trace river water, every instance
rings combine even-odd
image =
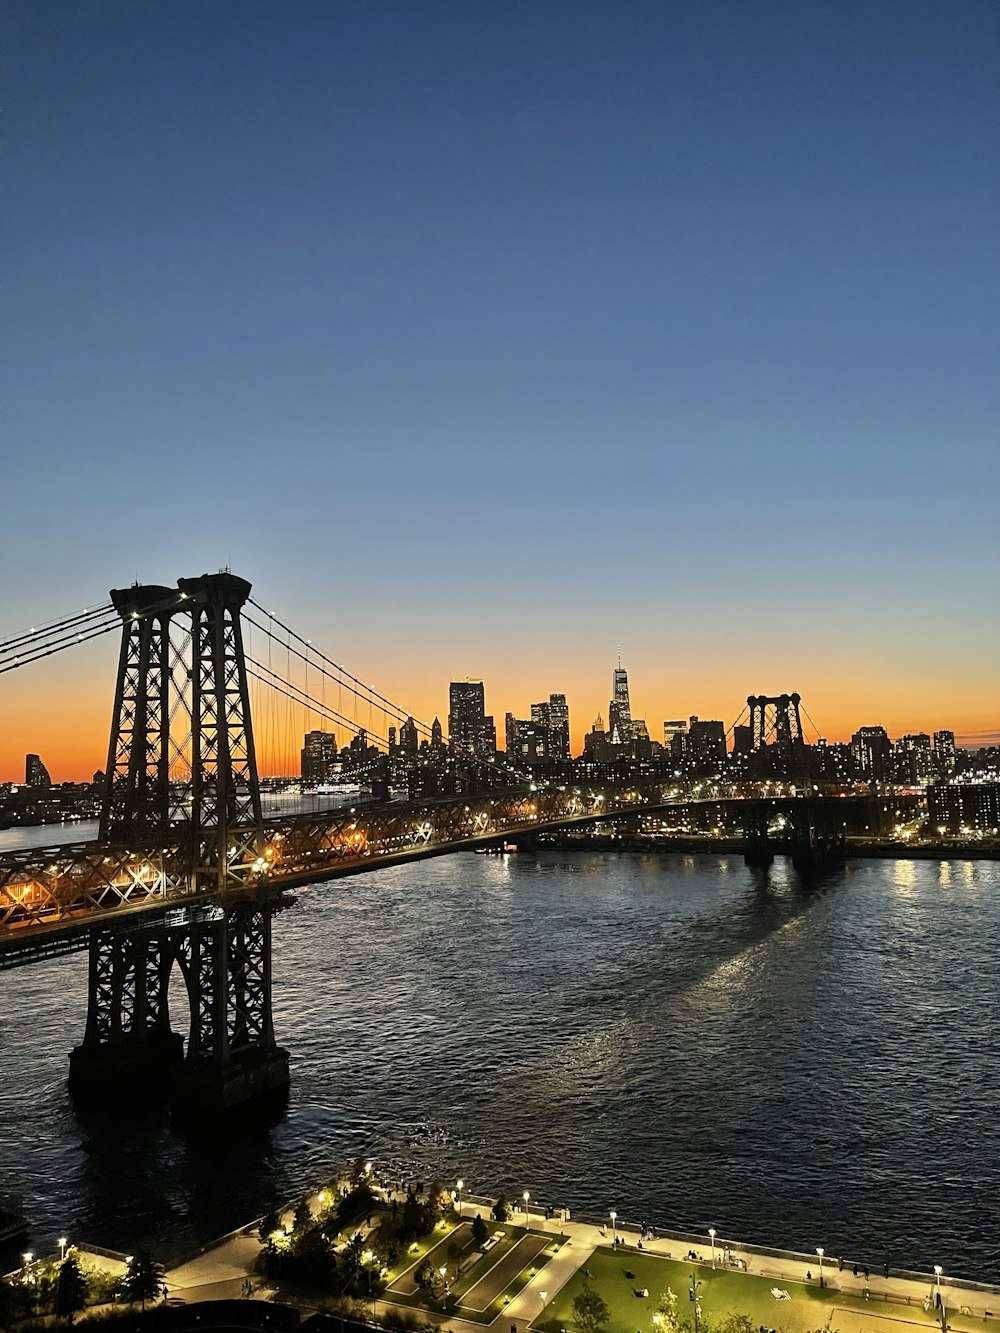
[[[996,1280],[1000,1272],[1000,969],[1000,864],[855,861],[819,885],[806,888],[783,860],[765,878],[729,856],[550,852],[501,858],[460,854],[311,887],[274,924],[275,1028],[293,1058],[288,1108],[263,1124],[245,1116],[225,1130],[182,1127],[159,1104],[141,1113],[114,1104],[78,1113],[65,1090],[68,1051],[83,1036],[87,961],[83,955],[0,974],[0,1188],[22,1192],[38,1250],[59,1234],[129,1250],[144,1241],[165,1258],[188,1250],[321,1180],[336,1165],[365,1154],[415,1176],[465,1179],[467,1191],[531,1195],[539,1201],[702,1232],[836,1255]]]

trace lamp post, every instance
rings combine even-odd
[[[614,1242],[616,1245],[617,1239],[617,1230],[616,1225],[618,1213],[613,1208],[609,1213],[610,1220],[612,1221]]]
[[[446,1300],[450,1294],[450,1284],[447,1279],[447,1265],[441,1265],[438,1271],[444,1284],[444,1296]]]
[[[701,1284],[700,1280],[696,1279],[695,1273],[691,1272],[691,1286],[689,1292],[690,1299],[694,1304],[694,1321],[695,1333],[699,1333],[700,1327],[701,1313],[700,1306],[701,1298],[697,1291],[697,1287]]]
[[[546,1290],[539,1291],[540,1303],[540,1317],[544,1312],[548,1294]]]
[[[528,1220],[528,1204],[531,1196],[529,1191],[525,1190],[522,1195],[525,1217],[525,1221],[526,1227]]]
[[[60,1261],[64,1261],[67,1242],[67,1237],[61,1237],[57,1242],[60,1248]]]
[[[372,1284],[372,1264],[375,1256],[373,1250],[367,1249],[362,1253],[362,1260],[365,1265],[367,1273],[369,1290],[369,1295],[372,1302],[372,1316],[374,1322],[375,1316],[375,1308],[376,1302]]]
[[[942,1330],[947,1330],[947,1322],[941,1286],[941,1280],[943,1269],[939,1264],[934,1266],[936,1294],[936,1302],[941,1320]]]
[[[816,1252],[819,1259],[819,1285],[822,1290],[824,1285],[823,1270],[823,1263],[824,1251],[823,1247],[817,1247]]]
[[[708,1232],[711,1241],[712,1259],[712,1265],[713,1271],[716,1267],[716,1256],[715,1245],[716,1229],[713,1227],[709,1227]]]
[[[459,1178],[456,1183],[457,1201],[459,1217],[462,1213],[461,1195],[464,1185],[463,1179]]]

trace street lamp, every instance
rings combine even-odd
[[[531,1196],[529,1191],[525,1190],[522,1196],[523,1201],[526,1226],[528,1221],[528,1204]]]
[[[461,1217],[461,1194],[464,1187],[464,1183],[463,1179],[459,1178],[456,1183],[458,1211]]]
[[[823,1263],[824,1251],[823,1247],[817,1247],[816,1252],[819,1258],[819,1285],[822,1290],[824,1285],[823,1272]]]
[[[617,1239],[617,1230],[616,1225],[618,1213],[613,1209],[609,1211],[609,1216],[612,1222],[614,1243],[616,1243]]]
[[[547,1301],[548,1293],[545,1289],[539,1292],[540,1302],[540,1315],[544,1312],[546,1301]]]
[[[375,1257],[374,1252],[368,1248],[362,1255],[362,1261],[366,1267],[368,1279],[369,1293],[372,1303],[372,1310],[373,1322],[375,1318],[375,1310],[376,1302],[372,1284],[372,1263]]]
[[[447,1265],[442,1265],[438,1270],[444,1284],[444,1295],[446,1299],[450,1294],[450,1284],[447,1279]]]
[[[716,1231],[715,1227],[709,1227],[708,1232],[711,1241],[712,1257],[712,1265],[713,1271],[716,1267],[715,1243]]]
[[[61,1237],[57,1242],[60,1248],[60,1261],[64,1261],[67,1242],[67,1237]]]
[[[691,1286],[689,1290],[689,1295],[690,1299],[694,1304],[694,1319],[695,1333],[699,1333],[700,1328],[701,1312],[700,1307],[701,1298],[697,1291],[697,1287],[701,1284],[700,1280],[697,1280],[694,1271],[691,1274]]]

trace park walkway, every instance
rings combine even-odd
[[[569,1241],[513,1298],[493,1326],[501,1333],[524,1333],[576,1272],[585,1266],[597,1246],[611,1246],[614,1233],[624,1242],[623,1253],[638,1252],[639,1231],[619,1223],[616,1230],[585,1221],[550,1219],[532,1211],[528,1219],[533,1229],[566,1235]],[[240,1296],[249,1277],[256,1300],[273,1298],[276,1288],[253,1273],[260,1246],[255,1232],[234,1234],[166,1273],[170,1298],[187,1302]],[[886,1276],[881,1271],[855,1277],[849,1264],[840,1270],[837,1256],[824,1256],[823,1277],[825,1289],[864,1299],[866,1287],[873,1302],[872,1315],[885,1301],[922,1308],[925,1301],[934,1302],[935,1276]],[[774,1252],[764,1255],[715,1238],[715,1264],[722,1269],[724,1245],[742,1271],[782,1282],[819,1284],[819,1257]],[[712,1247],[708,1235],[701,1240],[684,1236],[642,1240],[643,1253],[712,1269]],[[975,1289],[941,1276],[941,1290],[948,1312],[967,1309],[971,1316],[986,1320],[1000,1316],[1000,1294]],[[420,1311],[422,1320],[459,1333],[482,1333],[484,1326],[452,1316],[446,1317]],[[492,1200],[464,1197],[462,1213],[466,1221],[479,1212],[488,1219]],[[376,1319],[397,1307],[387,1300],[375,1299],[372,1308]],[[321,1206],[318,1193],[308,1199],[313,1213]],[[282,1214],[282,1223],[291,1225],[292,1209]],[[524,1214],[518,1210],[512,1221],[524,1222]]]

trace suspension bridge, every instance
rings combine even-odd
[[[204,1108],[228,1108],[289,1085],[288,1052],[276,1044],[271,1017],[271,930],[287,889],[312,881],[637,813],[688,807],[696,800],[661,782],[643,787],[536,785],[501,763],[476,774],[476,794],[368,804],[276,818],[263,814],[254,727],[255,717],[272,752],[288,747],[293,709],[361,738],[365,754],[385,755],[392,726],[408,723],[429,740],[433,729],[337,663],[251,598],[251,584],[227,571],[162,586],[138,585],[111,593],[110,601],[0,643],[0,675],[116,631],[121,640],[102,808],[97,839],[0,855],[0,970],[87,949],[89,953],[88,1019],[83,1041],[70,1055],[70,1084],[81,1091],[135,1085],[167,1075],[178,1098]],[[802,856],[825,855],[842,843],[843,801],[753,794],[717,789],[700,800],[737,807],[750,861],[769,860],[768,827],[776,812],[784,812]],[[801,743],[797,696],[751,697],[754,732],[776,731],[791,744]],[[169,988],[176,967],[183,980],[189,1011],[186,1039],[170,1027]]]

